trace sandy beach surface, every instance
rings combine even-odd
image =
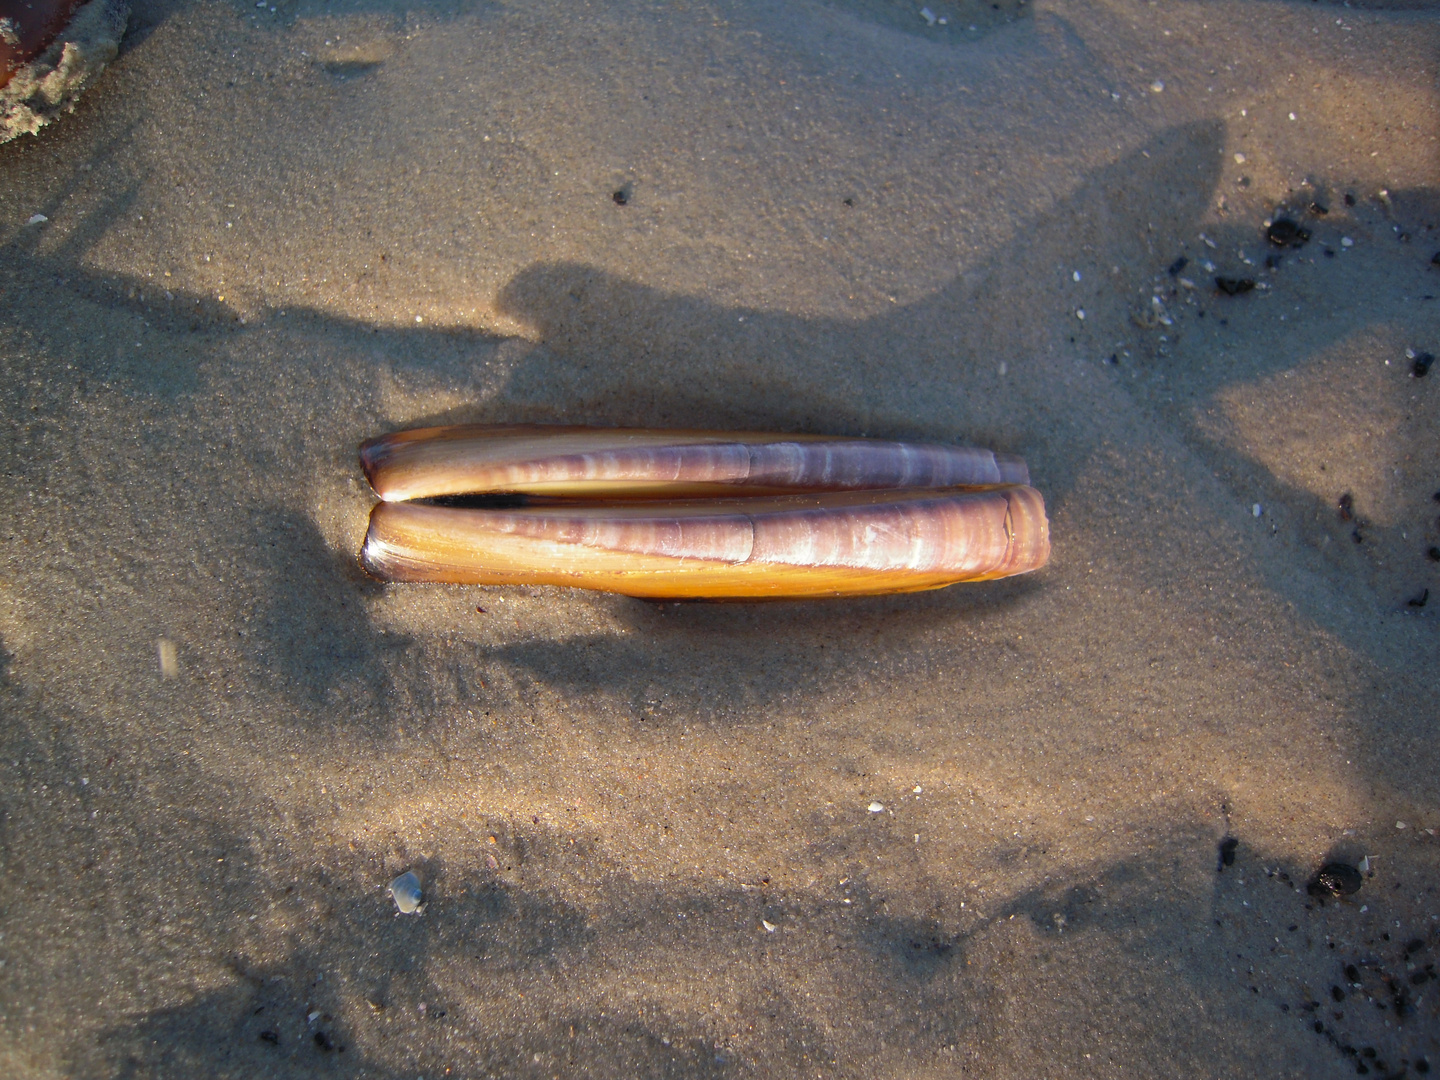
[[[121,53],[68,118],[0,150],[0,1075],[17,1078],[280,1077],[1380,1077],[1440,1071],[1440,366],[1440,265],[1437,10],[1427,5],[1107,0],[895,1],[508,3],[479,0],[138,0]],[[659,605],[572,590],[379,585],[356,566],[370,504],[355,447],[387,430],[458,419],[864,434],[974,444],[1025,455],[1052,518],[1052,563],[1033,576],[912,596],[771,605]],[[1326,900],[1305,887],[1329,860],[1366,870],[1359,892]],[[399,916],[386,886],[407,869],[422,883],[423,912]]]

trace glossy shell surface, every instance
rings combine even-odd
[[[975,448],[848,438],[506,425],[418,429],[371,440],[361,447],[361,465],[382,502],[373,508],[361,558],[366,570],[382,580],[479,584],[548,584],[610,591],[654,599],[738,599],[842,596],[914,591],[1028,572],[1046,564],[1050,537],[1041,495],[1029,486],[1024,460]]]
[[[516,425],[471,425],[403,431],[368,441],[360,449],[362,467],[375,492],[386,502],[492,492],[543,495],[567,498],[671,498],[919,488],[977,487],[1029,483],[1024,459],[979,448],[855,438]]]

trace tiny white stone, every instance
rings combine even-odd
[[[423,323],[423,317],[419,315],[415,315],[415,323]]]
[[[1076,316],[1078,320],[1084,321],[1086,314],[1084,309],[1076,309]]]
[[[1255,503],[1252,507],[1252,515],[1257,518],[1262,517],[1263,511],[1261,504]]]
[[[1006,362],[1002,361],[999,365],[998,372],[1000,376],[1005,376],[1008,370]]]
[[[1289,120],[1294,121],[1297,119],[1296,114],[1291,111],[1288,115]]]
[[[41,213],[36,213],[29,218],[27,222],[27,226],[32,226],[46,223],[49,220],[47,216]]]
[[[919,13],[920,17],[924,19],[929,26],[935,26],[937,22],[937,17],[928,6],[922,8]]]
[[[1398,821],[1397,819],[1395,826],[1398,829],[1404,829],[1408,827],[1404,821]]]
[[[921,785],[916,785],[913,789],[913,793],[917,794],[922,793],[923,789]]]
[[[1361,910],[1360,908],[1361,913],[1368,912],[1368,905],[1362,905]]]
[[[762,919],[761,924],[764,929],[767,933],[774,933],[777,928],[774,924]]]
[[[1083,279],[1080,270],[1075,270],[1072,274],[1072,280],[1075,282],[1079,282]]]
[[[399,911],[404,914],[414,914],[421,908],[423,895],[418,878],[413,872],[408,871],[393,880],[388,887]]]
[[[1234,160],[1238,164],[1245,164],[1247,160],[1245,153],[1237,152],[1233,156]]]
[[[885,809],[883,804],[877,801],[876,801],[869,804],[868,811],[872,813],[882,813]]]
[[[1342,246],[1348,248],[1354,246],[1354,240],[1348,236],[1346,237],[1342,237],[1341,242]]]
[[[1363,857],[1358,866],[1358,868],[1362,874],[1368,873],[1370,868],[1370,857],[1368,856]]]
[[[1157,79],[1150,86],[1151,91],[1158,94],[1164,91],[1165,85],[1163,81]]]

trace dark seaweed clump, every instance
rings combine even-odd
[[[1323,864],[1307,887],[1309,894],[1317,898],[1338,897],[1353,895],[1361,888],[1364,879],[1359,869],[1346,863],[1336,861]]]
[[[1266,235],[1270,243],[1278,247],[1300,248],[1312,237],[1310,231],[1301,226],[1290,218],[1282,217],[1274,220],[1267,228]]]
[[[1253,279],[1222,276],[1218,276],[1214,279],[1217,287],[1224,294],[1234,296],[1249,292],[1255,289],[1256,283]]]

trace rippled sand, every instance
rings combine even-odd
[[[1440,1065],[1437,741],[1440,626],[1440,369],[1416,379],[1405,349],[1440,353],[1435,12],[1305,2],[955,4],[866,2],[644,4],[155,3],[139,3],[121,55],[68,119],[0,149],[0,1074],[18,1077],[771,1077],[1346,1076]],[[672,606],[557,590],[379,586],[355,565],[369,505],[355,446],[385,429],[456,419],[767,429],[963,441],[1024,454],[1051,510],[1054,559],[1032,577],[917,596],[815,604]],[[1352,899],[1320,905],[1302,887],[1325,860],[1368,857],[1373,875]],[[1263,230],[1282,205],[1313,237],[1299,250],[1267,245]],[[426,893],[422,914],[398,917],[388,887],[412,869]],[[1254,292],[1219,295],[1215,275],[1252,278]],[[1224,837],[1237,838],[1234,865],[1216,872]]]

